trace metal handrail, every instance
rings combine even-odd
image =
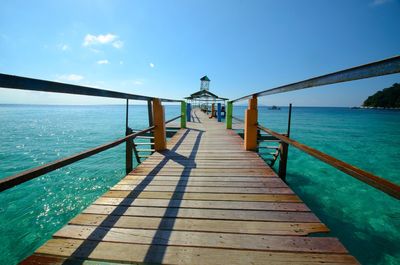
[[[298,142],[284,135],[278,133],[262,126],[258,125],[259,129],[279,139],[285,143],[291,145],[312,156],[326,163],[351,176],[376,188],[397,199],[400,199],[400,186],[385,179],[360,169],[340,160],[335,158],[315,149],[308,146],[304,144]]]
[[[244,123],[244,120],[239,118],[232,115],[232,119],[236,120],[240,122]]]
[[[380,76],[392,74],[396,73],[400,73],[400,56],[396,56],[391,58],[386,59],[343,70],[297,82],[258,92],[245,96],[235,99],[229,102],[236,102],[252,98],[253,96],[257,97],[293,91],[308,88],[344,82]]]
[[[165,124],[167,124],[178,119],[182,117],[182,115],[180,115],[176,117],[166,121]]]
[[[49,92],[70,94],[92,96],[126,99],[137,100],[151,100],[155,98],[141,95],[132,94],[114,91],[95,88],[84,86],[75,85],[63,83],[44,80],[30,78],[18,76],[9,75],[0,73],[0,87],[4,88],[34,91]],[[177,100],[171,99],[161,98],[161,101],[166,102],[182,102],[182,100]]]

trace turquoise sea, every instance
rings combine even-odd
[[[73,217],[123,177],[125,160],[124,145],[117,147],[0,193],[0,264],[15,264],[30,254]],[[288,173],[288,183],[331,230],[330,235],[339,237],[342,243],[364,264],[400,264],[400,203],[394,199],[291,147],[289,152]],[[125,106],[45,106],[23,105],[0,105],[0,178],[55,160],[116,139],[124,135],[125,127]],[[293,107],[291,137],[297,140],[396,183],[400,184],[400,111],[336,108]],[[286,131],[287,107],[280,110],[269,110],[265,107],[259,107],[260,124],[281,132]],[[130,108],[130,127],[138,129],[147,127],[147,106],[135,105]],[[166,106],[167,119],[179,115],[180,106]],[[236,106],[234,110],[234,116],[243,117],[244,107]]]

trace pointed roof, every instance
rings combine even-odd
[[[204,81],[210,81],[210,80],[206,75],[204,76],[199,80]]]
[[[186,97],[185,99],[194,99],[207,98],[211,98],[223,100],[229,100],[226,98],[219,97],[215,94],[210,92],[211,91],[202,90],[197,92],[196,92],[190,95],[190,97]]]

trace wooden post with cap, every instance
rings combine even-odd
[[[258,97],[254,96],[250,99],[249,98],[248,108],[245,112],[244,138],[244,146],[245,150],[254,150],[254,152],[257,148],[257,131],[258,117],[257,102],[257,98]]]
[[[155,127],[154,130],[154,147],[155,151],[162,151],[166,149],[166,137],[165,116],[165,111],[160,99],[155,98],[154,100],[153,98],[153,122]]]

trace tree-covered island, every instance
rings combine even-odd
[[[400,83],[396,83],[389,87],[375,93],[374,95],[370,96],[364,101],[363,106],[363,107],[382,108],[400,108]]]

